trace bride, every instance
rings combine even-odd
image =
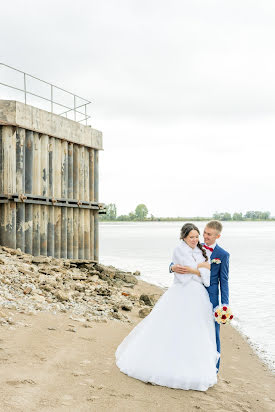
[[[216,364],[219,357],[216,346],[213,310],[206,288],[210,283],[210,265],[207,261],[207,256],[199,241],[199,229],[191,223],[186,223],[181,230],[180,243],[174,250],[172,262],[185,266],[186,274],[174,274],[174,280],[172,285],[160,298],[149,315],[140,322],[119,345],[116,351],[116,363],[120,371],[131,377],[154,384],[173,388],[198,390],[203,391],[217,383]]]

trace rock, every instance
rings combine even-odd
[[[129,301],[124,301],[121,305],[121,309],[127,311],[131,311],[133,308],[133,304]]]
[[[150,308],[144,308],[139,311],[139,316],[140,318],[144,318],[150,313],[152,309]]]
[[[26,269],[22,267],[18,267],[18,271],[26,275],[33,276],[37,275],[36,274],[36,273],[30,270]]]
[[[96,288],[96,291],[97,295],[104,296],[110,296],[111,294],[110,288],[109,290],[108,288],[101,286],[100,286]]]
[[[1,281],[3,283],[7,285],[10,285],[11,283],[10,279],[6,278],[2,278]]]
[[[28,294],[30,294],[32,292],[32,288],[30,287],[26,287],[23,292],[25,295]]]
[[[3,246],[2,245],[2,250],[11,254],[12,255],[22,255],[22,253],[20,249],[19,248],[17,249],[13,249]]]
[[[78,282],[74,284],[74,286],[75,290],[80,292],[84,292],[86,288],[85,286],[86,285],[80,282]]]
[[[6,319],[7,317],[8,319],[8,315],[1,311],[0,312],[0,318]]]
[[[117,271],[115,275],[116,280],[117,279],[120,279],[127,283],[136,284],[138,283],[137,279],[129,272],[125,272]]]
[[[65,301],[69,301],[70,299],[69,294],[64,291],[60,290],[57,290],[55,293],[56,298],[60,301],[62,302]]]
[[[41,303],[45,302],[45,297],[41,295],[35,294],[32,296],[32,299],[36,301],[37,302],[41,302]]]
[[[125,284],[125,282],[122,286],[126,288],[130,288],[133,289],[134,288],[134,284]]]
[[[141,275],[140,271],[136,271],[132,274],[135,276],[140,276]]]
[[[82,274],[78,273],[74,273],[72,276],[73,280],[86,280],[87,278],[86,274],[82,273],[84,274],[80,273]]]
[[[34,256],[32,259],[32,263],[38,264],[43,263],[50,263],[52,260],[52,258],[47,256]]]
[[[151,295],[143,294],[140,296],[140,301],[142,301],[145,305],[150,306],[154,306],[157,300],[156,296],[155,295]]]

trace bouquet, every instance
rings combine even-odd
[[[233,315],[230,308],[226,305],[221,305],[223,306],[217,306],[214,310],[214,315],[215,321],[219,324],[224,324],[231,323],[229,322],[233,319]]]

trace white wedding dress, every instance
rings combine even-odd
[[[210,285],[210,270],[200,269],[201,277],[196,275],[186,275],[174,274],[174,281],[172,285],[160,298],[149,315],[142,320],[126,337],[118,347],[116,351],[116,364],[121,371],[131,377],[154,384],[173,388],[198,390],[203,391],[217,383],[216,364],[220,354],[216,351],[215,329],[212,305],[205,287]],[[173,255],[173,264],[179,264],[196,268],[198,264],[205,260],[199,247],[192,249],[182,240]]]

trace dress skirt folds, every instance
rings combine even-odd
[[[174,283],[160,298],[149,315],[140,322],[119,345],[116,351],[116,364],[121,371],[131,377],[157,385],[188,390],[190,389],[204,391],[217,383],[216,365],[219,355],[216,348],[215,329],[213,314],[213,309],[203,282],[208,283],[207,270],[203,270],[201,278],[195,275],[175,275]],[[201,257],[201,251],[195,251],[186,245],[191,251],[191,262],[196,268],[198,260],[203,261]],[[190,252],[184,245],[180,244],[181,252]],[[185,259],[183,263],[191,263]]]

